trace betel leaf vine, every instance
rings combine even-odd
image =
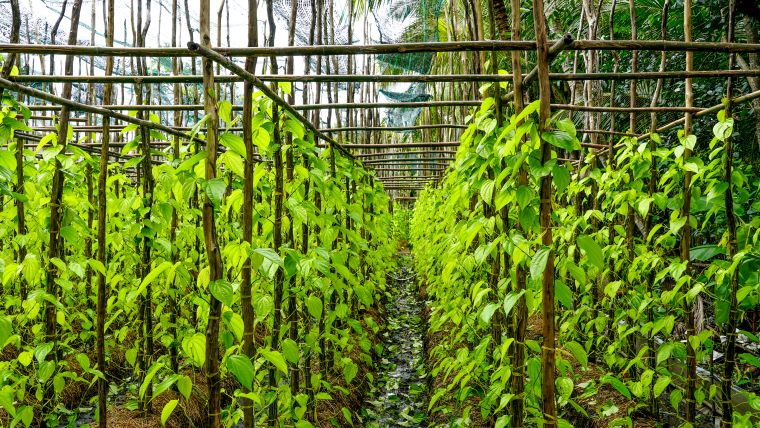
[[[494,110],[484,107],[471,116],[454,163],[440,184],[423,189],[412,213],[410,237],[417,269],[427,286],[430,308],[430,333],[438,337],[431,352],[431,374],[444,380],[431,395],[429,412],[463,416],[475,411],[502,427],[517,418],[538,423],[543,421],[541,389],[541,323],[555,322],[558,328],[555,387],[561,426],[579,414],[593,414],[617,424],[631,424],[633,410],[623,412],[617,405],[589,402],[602,390],[610,390],[639,409],[650,409],[668,393],[668,411],[679,414],[690,392],[698,406],[721,399],[717,385],[699,381],[692,392],[687,391],[688,346],[702,371],[723,372],[714,356],[725,347],[719,342],[719,331],[757,303],[760,280],[756,272],[760,241],[760,205],[749,196],[757,193],[760,179],[725,154],[726,140],[731,137],[733,121],[721,111],[713,128],[714,139],[704,142],[682,132],[666,144],[658,134],[619,139],[613,163],[588,148],[573,160],[559,158],[564,153],[581,149],[572,122],[553,119],[551,133],[538,134],[536,101],[494,129],[491,123]],[[549,174],[553,179],[551,247],[542,242],[538,218],[540,180]],[[542,281],[548,256],[554,255],[555,320],[542,319]],[[726,193],[731,191],[737,224],[736,255],[727,258]],[[715,319],[695,318],[700,326],[690,335],[685,327],[694,310],[711,304]],[[686,224],[695,231],[687,261],[681,260],[681,234]],[[684,175],[691,176],[689,216],[682,215]],[[553,146],[550,160],[542,163],[539,157],[542,141]],[[516,391],[510,377],[525,372],[524,391]],[[524,415],[510,414],[509,402],[524,402]],[[527,307],[527,321],[520,318],[514,308],[522,300]],[[751,375],[733,372],[735,384],[745,384]],[[521,367],[516,367],[511,349],[522,349]],[[519,268],[528,273],[524,289],[517,282]],[[524,348],[517,348],[514,337],[526,337]],[[726,164],[733,166],[729,183],[724,175]],[[755,333],[744,331],[748,344],[756,339]],[[736,418],[747,418],[749,414],[733,410]],[[528,172],[526,181],[520,181],[520,170]],[[751,366],[756,360],[748,356],[743,361]],[[491,210],[495,200],[502,213]],[[654,149],[647,138],[658,140]]]

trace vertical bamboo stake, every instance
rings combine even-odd
[[[687,221],[681,229],[681,260],[687,264],[684,275],[689,276],[691,272],[690,252],[692,231],[690,223],[691,191],[692,172],[687,170],[684,174],[683,203],[681,214]],[[697,387],[696,370],[696,350],[691,346],[691,342],[687,340],[686,375],[686,387],[684,400],[686,404],[686,422],[693,425],[696,417],[696,411],[695,392]],[[684,0],[684,39],[687,43],[692,41],[692,0]],[[685,302],[686,329],[687,339],[696,335],[696,330],[692,304]],[[685,107],[693,107],[694,101],[692,78],[685,78]],[[692,113],[685,113],[684,137],[691,135],[693,117]],[[693,52],[686,51],[686,72],[693,71]],[[691,149],[686,149],[683,154],[683,162],[687,161],[691,154]]]
[[[514,398],[511,404],[511,427],[522,427],[524,422],[524,400],[525,372],[525,339],[528,315],[525,297],[520,297],[512,315],[513,335],[515,342],[513,347],[512,360],[513,370],[511,388]],[[517,115],[524,109],[522,82],[521,60],[519,51],[511,51],[511,58],[513,77],[514,107]],[[512,26],[512,40],[518,42],[521,38],[521,19],[520,0],[511,0]],[[519,293],[526,288],[526,272],[524,264],[517,264],[516,269],[516,282],[515,291]],[[522,167],[518,174],[518,183],[525,186],[528,182],[526,168]],[[521,230],[521,225],[517,221],[516,227]]]
[[[252,245],[253,233],[253,226],[252,222],[253,204],[254,146],[251,126],[252,112],[252,99],[254,88],[249,81],[243,81],[243,140],[246,151],[246,157],[244,167],[244,179],[242,216],[243,230],[243,240]],[[242,354],[251,359],[255,357],[254,330],[255,315],[252,304],[252,287],[251,283],[252,273],[251,259],[246,257],[242,270],[242,278],[240,287],[242,314],[244,326]],[[258,46],[257,0],[248,0],[248,46]],[[252,428],[255,424],[254,405],[253,400],[244,397],[242,403],[244,422],[244,428]],[[246,58],[245,69],[251,73],[255,73],[255,57],[250,56]],[[246,392],[253,392],[251,389]]]
[[[9,44],[18,44],[20,40],[20,28],[21,24],[20,15],[20,9],[18,0],[10,0],[10,3],[12,15],[11,27],[9,37]],[[13,68],[16,62],[17,58],[20,60],[20,55],[10,53],[5,60],[1,73],[2,77],[7,79],[11,74]],[[0,100],[4,92],[4,88],[0,88]]]
[[[91,232],[93,226],[94,214],[93,206],[95,205],[93,183],[92,165],[87,163],[86,168],[87,198],[88,196],[87,219],[88,228]],[[90,299],[89,295],[92,285],[92,270],[88,265],[86,269],[85,283],[85,287],[88,297],[87,296],[88,309],[93,309],[93,303]],[[93,0],[91,6],[91,33],[90,42],[91,46],[95,46],[96,18],[96,2]],[[92,258],[92,235],[89,233],[85,239],[85,256],[88,260]],[[95,105],[95,85],[89,82],[87,94],[87,102],[91,105]],[[94,57],[90,56],[89,76],[94,76]],[[87,126],[93,126],[95,118],[93,114],[87,114]],[[87,140],[93,144],[94,142],[91,138]]]
[[[630,79],[630,92],[629,103],[631,110],[629,117],[630,120],[629,127],[631,133],[636,133],[636,122],[637,114],[633,110],[637,105],[637,79]],[[637,41],[637,18],[635,6],[635,2],[631,1],[629,3],[629,10],[631,30],[631,41]],[[635,74],[638,70],[638,60],[639,54],[638,50],[632,50],[631,53],[632,56],[631,61],[631,72]]]
[[[735,270],[731,275],[729,292],[729,313],[724,332],[726,339],[724,363],[721,381],[721,405],[722,409],[721,428],[731,427],[733,422],[733,375],[736,363],[736,332],[738,319],[737,298],[739,275]],[[729,185],[724,194],[727,223],[727,247],[729,261],[733,261],[738,251],[737,234],[737,222],[734,210],[732,169],[733,165],[733,145],[730,135],[725,142],[725,148],[724,181]],[[728,33],[727,41],[730,43],[735,41],[735,18],[736,0],[729,0]],[[727,81],[727,104],[725,116],[727,120],[731,116],[734,81],[730,76]],[[728,64],[729,71],[734,68],[736,53],[730,53]]]
[[[149,283],[145,290],[145,296],[140,296],[140,314],[141,328],[143,333],[140,360],[140,379],[142,384],[150,366],[153,353],[152,302],[152,288]],[[150,219],[150,213],[153,201],[153,192],[154,186],[150,153],[150,133],[147,127],[141,126],[139,130],[141,138],[141,150],[143,158],[140,166],[142,186],[143,208],[148,208],[141,221],[146,222]],[[143,24],[142,0],[137,0],[137,21],[133,31],[136,46],[141,47],[145,45],[145,38],[151,22],[151,0],[146,0],[146,18]],[[141,244],[141,260],[140,264],[141,278],[145,278],[150,273],[152,237],[143,236]],[[139,403],[139,408],[147,414],[151,411],[152,382],[150,380],[144,396]],[[138,82],[134,87],[137,104],[141,105],[150,101],[150,94],[143,94],[144,86]],[[136,70],[139,75],[147,75],[147,69],[146,58],[139,56],[136,60]],[[140,109],[137,113],[138,118],[146,120],[146,112]]]
[[[306,419],[311,422],[313,421],[314,391],[312,385],[312,361],[313,349],[308,349],[304,361],[304,381],[307,398],[307,406]],[[311,14],[309,38],[309,45],[315,45],[315,31],[317,27],[317,0],[310,0]],[[302,253],[307,255],[309,247],[309,224],[306,222],[302,223],[301,238]],[[309,88],[308,84],[304,83],[303,94],[303,104],[308,104],[309,100]],[[304,74],[309,76],[311,67],[311,55],[305,57],[305,67]],[[304,185],[304,198],[308,200],[310,189],[310,178],[306,178]],[[304,155],[303,160],[304,167],[308,169],[309,163],[307,155]],[[310,329],[313,322],[312,318],[308,317],[308,323],[306,328]],[[306,290],[306,278],[302,278],[302,285]],[[312,121],[318,128],[319,124],[312,115]],[[315,188],[314,193],[315,201],[318,196],[318,192]]]
[[[283,179],[282,141],[280,130],[280,114],[278,108],[275,104],[272,108],[272,121],[274,125],[273,142],[276,147],[274,154],[275,182],[274,203],[273,248],[275,252],[280,253],[282,244],[282,209],[284,192]],[[280,330],[282,322],[282,307],[284,280],[284,273],[282,268],[276,270],[274,281],[274,299],[273,322],[271,345],[272,350],[279,350]],[[270,47],[274,46],[275,33],[276,29],[273,13],[272,0],[267,0],[267,11],[269,30],[268,43]],[[278,414],[278,398],[270,404],[268,411],[268,422],[270,426],[277,426]],[[278,380],[278,371],[273,365],[269,372],[269,385],[273,390],[277,390]],[[276,56],[270,56],[270,74],[278,74],[277,60]]]
[[[50,237],[48,247],[47,283],[46,290],[50,297],[57,298],[59,289],[56,283],[59,276],[58,268],[55,263],[55,259],[60,259],[63,253],[61,238],[61,231],[63,215],[61,208],[64,184],[65,179],[60,161],[56,157],[50,197]],[[56,319],[56,305],[46,299],[45,308],[45,342],[54,342],[54,351],[49,354],[54,358],[58,358]],[[63,105],[59,113],[59,129],[57,137],[58,143],[63,146],[61,153],[65,152],[68,141],[68,133],[70,114],[69,106]],[[71,22],[68,41],[68,45],[76,45],[82,0],[75,0],[72,7]],[[53,393],[52,386],[49,381],[45,388],[43,403],[43,414],[49,414],[53,404]],[[74,55],[66,55],[64,73],[68,76],[73,75]],[[63,84],[62,98],[71,99],[72,85],[69,81]]]
[[[219,8],[217,12],[217,46],[222,46],[222,15],[224,11],[227,0],[222,0],[220,4]],[[221,84],[217,83],[216,85],[217,99],[224,99],[224,90]],[[221,73],[221,65],[217,64],[216,67],[216,73],[217,75]]]
[[[207,426],[214,428],[221,427],[221,378],[219,370],[219,323],[222,307],[221,302],[209,294],[209,307],[208,322],[206,332],[206,372],[209,394],[207,417]],[[218,141],[218,116],[214,86],[213,61],[203,57],[202,62],[204,102],[204,109],[207,117],[206,134],[206,146],[207,152],[205,173],[207,182],[216,178],[216,165]],[[210,272],[209,283],[223,279],[223,268],[221,254],[217,242],[217,235],[214,205],[207,194],[203,199],[203,232]],[[210,29],[210,0],[200,0],[200,33],[201,45],[206,48],[211,48]]]
[[[168,290],[169,300],[170,321],[169,332],[172,338],[172,342],[169,348],[170,360],[170,365],[173,372],[177,373],[179,369],[178,354],[178,348],[177,325],[178,313],[180,309],[177,304],[179,293],[175,281],[172,285],[172,289]],[[170,234],[170,240],[172,247],[172,263],[176,263],[179,257],[179,250],[176,240],[176,234],[179,224],[179,214],[176,208],[173,207]],[[178,0],[172,0],[172,46],[178,46],[178,28],[179,24],[178,19]],[[173,89],[174,101],[175,105],[181,104],[181,84],[175,83]],[[173,143],[173,158],[177,161],[180,157],[180,144],[179,137],[175,136]],[[173,75],[177,76],[181,74],[180,60],[176,57],[172,59],[172,69]],[[179,110],[175,110],[173,120],[174,126],[181,126],[182,119],[182,115]]]
[[[296,277],[294,275],[289,278],[288,285],[288,310],[287,317],[289,325],[289,338],[297,343],[299,326],[298,325],[299,318],[297,309],[296,282]],[[290,189],[294,179],[294,157],[293,136],[291,132],[286,132],[286,146],[288,146],[286,157],[286,178]],[[288,46],[294,46],[295,31],[297,23],[298,1],[291,0],[291,7],[288,34]],[[298,362],[290,366],[290,381],[291,393],[294,398],[297,395],[299,390],[299,371]],[[288,245],[292,248],[296,248],[295,239],[295,230],[293,217],[288,210],[287,215],[289,225],[288,229]],[[294,56],[287,57],[286,73],[292,75],[294,71]],[[295,91],[292,86],[288,101],[291,105],[295,105]],[[293,120],[288,117],[287,120]]]
[[[554,281],[554,255],[551,249],[553,244],[552,239],[551,219],[552,201],[552,173],[541,178],[540,193],[540,221],[542,236],[542,244],[550,249],[542,280],[543,321],[542,370],[542,394],[544,419],[545,427],[552,428],[557,426],[557,416],[554,392],[555,352]],[[534,26],[537,46],[538,76],[540,92],[540,106],[538,130],[539,134],[543,133],[550,117],[550,106],[551,90],[549,77],[548,41],[543,0],[533,0],[533,8]],[[543,165],[550,160],[552,151],[550,145],[545,141],[541,141],[541,160]]]
[[[22,141],[17,140],[15,153],[16,161],[16,184],[15,191],[19,194],[24,194],[24,173],[23,169],[24,159],[23,151],[25,146]],[[8,41],[12,44],[18,44],[20,39],[20,9],[18,0],[11,0],[12,22],[11,30]],[[17,232],[19,236],[26,235],[27,229],[26,229],[24,204],[21,198],[16,198],[15,202],[17,213]],[[17,55],[13,54],[8,54],[1,73],[3,78],[9,78],[16,60]],[[19,282],[19,289],[22,300],[26,300],[27,295],[26,282],[22,275]],[[18,249],[17,259],[17,263],[22,264],[26,256],[26,246],[20,245]],[[4,88],[0,88],[0,100],[2,99]]]
[[[191,25],[188,0],[184,0],[185,17],[185,21],[188,31],[190,43],[194,42],[194,31]],[[200,208],[200,199],[198,186],[196,186],[190,203],[192,207]],[[194,104],[199,104],[199,92],[197,84],[192,84],[193,94],[192,99]],[[191,306],[191,324],[197,328],[197,309]],[[197,75],[196,57],[191,57],[191,74]],[[195,247],[199,255],[198,258],[199,263],[201,250],[200,239],[196,233],[195,243]],[[195,216],[195,225],[196,229],[201,229],[201,217]],[[194,111],[194,123],[198,123],[199,118],[198,111]],[[198,153],[200,149],[199,143],[196,141],[194,147],[195,152]]]
[[[108,156],[110,139],[110,118],[103,117],[103,131],[101,139],[101,154],[99,166],[97,204],[98,208],[97,247],[97,259],[105,268],[107,265],[106,255],[107,199]],[[105,349],[105,324],[107,300],[106,295],[106,280],[105,271],[98,274],[96,337],[97,369],[102,373],[106,374]],[[98,381],[98,422],[100,428],[105,428],[107,424],[107,401],[108,379],[100,377]],[[108,0],[104,6],[108,8],[106,24],[106,47],[113,47],[115,17],[114,12],[114,0]],[[107,82],[104,86],[103,103],[107,105],[111,103],[112,93],[112,84]],[[105,75],[110,76],[113,72],[114,61],[113,56],[106,57]]]
[[[491,272],[489,278],[489,285],[497,302],[503,299],[499,292],[498,287],[499,279],[502,273],[503,267],[508,273],[507,256],[500,246],[497,249],[491,264]],[[505,317],[502,311],[498,311],[494,316],[491,334],[493,347],[500,346],[503,329],[505,321]],[[495,103],[497,126],[501,127],[504,121],[502,107],[500,86],[501,82],[492,82],[492,95],[495,99]],[[495,0],[489,0],[489,12],[491,32],[491,38],[494,40],[501,39],[495,20],[496,12]],[[502,231],[506,232],[509,220],[508,209],[505,205],[498,213],[502,220]],[[490,51],[490,59],[491,73],[498,74],[498,58],[495,50]],[[494,211],[491,215],[498,215],[495,211],[495,205],[497,191],[492,193],[492,201],[489,201],[489,209]],[[492,169],[490,174],[495,178],[500,171],[496,171]],[[498,415],[495,411],[491,419],[494,424]],[[503,162],[499,169],[505,166]],[[493,353],[489,351],[489,356]],[[502,258],[504,262],[502,266]]]
[[[65,14],[67,6],[68,0],[63,0],[60,13],[58,17],[51,30],[51,37],[50,44],[55,46],[58,32],[60,24]],[[50,59],[50,75],[55,75],[55,56],[51,54]],[[50,83],[48,89],[51,94],[55,94],[53,83]]]
[[[654,335],[650,333],[647,336],[647,344],[649,349],[646,355],[647,367],[656,370],[655,349]],[[658,172],[657,163],[653,158],[650,169],[650,176],[648,186],[648,196],[652,197],[657,190]],[[665,0],[663,7],[661,18],[661,40],[667,40],[667,24],[670,5],[670,0]],[[654,395],[654,382],[650,386],[650,411],[659,422],[659,400]],[[658,79],[656,83],[655,89],[650,106],[655,107],[658,103],[665,79]],[[652,285],[655,281],[655,277],[656,273],[654,269],[650,272],[647,284],[647,293],[650,297],[653,294]],[[657,113],[652,112],[650,116],[650,132],[655,133],[657,129]],[[647,236],[652,227],[653,214],[650,210],[645,219],[645,227]],[[662,50],[660,60],[659,71],[664,73],[667,63],[667,53]],[[652,307],[647,307],[647,318],[648,322],[654,322],[654,315]],[[656,143],[650,136],[649,147],[651,152],[656,151]]]

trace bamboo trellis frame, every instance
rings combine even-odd
[[[760,77],[760,70],[693,70],[693,52],[717,52],[725,54],[760,53],[760,45],[730,42],[692,42],[690,27],[686,41],[634,40],[573,40],[571,36],[552,41],[545,40],[547,32],[542,18],[536,21],[536,41],[500,40],[369,45],[324,45],[276,47],[218,48],[212,50],[193,43],[188,48],[122,48],[90,46],[2,44],[0,52],[33,55],[70,55],[132,58],[137,57],[205,58],[233,74],[211,76],[219,86],[244,82],[260,90],[315,135],[318,147],[336,148],[352,160],[374,170],[376,178],[397,201],[413,202],[418,191],[441,180],[444,172],[455,158],[458,135],[469,126],[459,123],[443,123],[437,119],[446,114],[452,122],[467,115],[466,108],[480,105],[475,83],[514,82],[518,92],[509,92],[501,98],[496,90],[497,106],[501,115],[501,102],[518,99],[521,107],[523,89],[538,81],[542,99],[541,118],[546,119],[551,111],[580,112],[611,115],[612,127],[603,130],[599,124],[575,131],[595,137],[579,145],[609,159],[623,143],[614,144],[613,137],[629,137],[641,140],[655,132],[665,132],[685,122],[688,130],[693,119],[720,111],[724,104],[704,108],[694,107],[690,89],[692,79],[730,79],[744,77]],[[125,141],[107,142],[110,135],[130,124],[159,131],[195,143],[188,115],[180,116],[179,112],[209,111],[209,105],[181,103],[136,106],[115,102],[98,106],[59,96],[24,85],[39,83],[60,84],[83,84],[90,92],[94,84],[121,84],[136,87],[202,83],[205,77],[200,75],[183,76],[175,74],[167,76],[85,76],[67,75],[0,77],[0,87],[50,104],[29,106],[32,112],[56,111],[62,106],[67,110],[85,112],[88,119],[65,116],[64,125],[69,121],[87,124],[71,126],[76,133],[102,133],[104,141],[101,155],[118,161],[134,159],[135,155],[107,151],[107,147],[125,147]],[[440,53],[535,52],[539,63],[525,75],[516,67],[515,74],[453,73],[424,76],[383,76],[371,74],[292,74],[276,75],[256,75],[230,58],[255,58],[308,56],[365,55],[423,52]],[[447,83],[452,88],[456,82],[460,93],[452,91],[448,100],[417,102],[382,103],[369,96],[354,101],[354,92],[345,103],[337,101],[337,84],[363,83],[367,86],[395,82]],[[630,106],[596,105],[592,102],[551,103],[548,82],[553,81],[631,81]],[[563,51],[633,51],[630,73],[549,73],[552,59]],[[687,79],[687,98],[682,106],[657,106],[657,98],[648,106],[636,106],[636,82],[644,79]],[[305,85],[335,84],[335,97],[327,100],[297,104],[264,83],[290,82]],[[636,60],[639,51],[687,52],[687,69],[678,71],[638,72]],[[414,126],[381,127],[376,109],[400,107],[425,109],[422,123]],[[649,133],[636,133],[637,113],[685,113],[685,117],[657,126],[653,124]],[[120,113],[129,110],[154,113],[175,112],[173,125],[159,124]],[[549,232],[546,244],[551,244],[551,229],[547,224],[551,190],[542,183],[541,210],[542,230]],[[53,116],[30,116],[33,131],[57,131],[48,123],[57,119]],[[388,132],[413,131],[421,134],[421,142],[397,142]],[[759,98],[760,90],[735,97],[729,89],[728,105],[733,106]],[[631,124],[627,133],[615,129],[614,113],[629,113]],[[321,127],[320,111],[337,116],[337,126]],[[41,139],[40,134],[16,133],[26,146]],[[72,147],[98,154],[96,143],[68,143]],[[582,162],[571,153],[555,159],[570,165]],[[151,140],[147,147],[168,148],[172,143]],[[609,136],[608,144],[598,143],[597,136]],[[160,164],[164,160],[158,156],[146,161]],[[229,127],[226,132],[241,132],[242,127]],[[544,295],[544,302],[554,302],[554,295]],[[544,331],[544,337],[554,337],[554,331]],[[242,111],[244,106],[233,105],[231,110]],[[345,110],[346,122],[342,121],[339,110]],[[554,277],[548,269],[543,279]],[[105,126],[97,126],[96,115]],[[548,161],[545,149],[541,161]],[[464,88],[474,89],[470,95]],[[111,125],[110,119],[121,121]]]
[[[298,82],[304,85],[323,83],[369,83],[418,82],[441,83],[507,82],[515,79],[513,74],[474,74],[470,73],[416,76],[386,76],[369,74],[249,75],[230,58],[319,55],[371,55],[383,53],[443,52],[531,51],[536,49],[536,41],[478,41],[368,45],[337,45],[203,49],[196,45],[185,48],[98,47],[94,46],[0,44],[0,52],[45,55],[56,54],[122,57],[186,57],[207,56],[233,73],[214,77],[217,83],[230,85],[252,79],[279,105],[293,114],[309,129],[317,134],[318,146],[333,145],[370,167],[385,164],[403,173],[405,165],[409,172],[431,169],[425,163],[432,161],[452,161],[458,142],[441,142],[395,143],[377,134],[381,132],[416,131],[432,137],[433,130],[440,135],[447,128],[455,134],[468,127],[462,124],[432,123],[401,127],[362,125],[321,128],[312,124],[301,112],[321,111],[358,110],[364,112],[386,108],[426,108],[432,112],[445,108],[462,108],[479,106],[480,99],[460,99],[419,102],[384,102],[358,101],[341,103],[291,104],[268,89],[264,82]],[[67,105],[73,110],[119,120],[123,123],[144,125],[176,137],[191,139],[189,126],[147,124],[118,111],[139,110],[153,112],[199,111],[204,107],[198,104],[122,105],[117,104],[94,106],[63,99],[24,85],[34,83],[78,83],[88,85],[101,83],[138,85],[187,84],[201,83],[201,75],[113,76],[22,75],[0,80],[0,86],[51,103],[29,106],[31,111],[44,112],[57,110],[60,105]],[[760,52],[760,44],[642,40],[574,40],[569,36],[548,43],[550,59],[563,50],[575,51],[632,49],[636,51],[754,53]],[[559,81],[621,80],[760,77],[760,70],[671,71],[620,73],[548,73],[549,79]],[[589,112],[610,114],[638,112],[647,113],[691,113],[695,118],[716,112],[722,108],[722,104],[707,108],[675,106],[610,107],[578,104],[551,104],[551,110]],[[577,129],[578,134],[642,137],[649,135],[598,129]],[[52,126],[36,125],[34,121],[49,122],[53,116],[31,116],[34,131],[55,131]],[[94,125],[72,127],[75,132],[101,133],[102,127]],[[737,104],[760,97],[760,91],[733,98],[732,103]],[[583,142],[580,146],[604,153],[608,145]],[[682,118],[658,127],[657,132],[664,132],[684,122]],[[521,75],[526,85],[538,75],[537,65],[529,73]],[[374,142],[362,142],[372,138],[359,138],[360,134],[375,134]],[[118,131],[124,127],[115,122],[109,130]],[[243,105],[232,105],[233,112],[242,110]],[[167,143],[151,142],[156,147],[166,147]],[[242,128],[232,127],[229,132],[240,132]],[[346,138],[354,143],[338,144]],[[514,95],[511,91],[504,98],[508,99]],[[115,159],[129,158],[114,154]],[[125,143],[113,142],[117,148]],[[72,121],[77,122],[84,119],[74,117]],[[401,155],[417,157],[407,159]]]

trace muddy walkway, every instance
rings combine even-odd
[[[399,262],[399,268],[388,277],[391,296],[386,306],[387,326],[383,339],[384,351],[373,390],[369,394],[369,399],[365,407],[365,427],[424,427],[428,400],[427,392],[424,341],[426,326],[422,317],[424,302],[419,299],[419,291],[416,276],[411,267],[411,260],[407,257],[402,257]]]

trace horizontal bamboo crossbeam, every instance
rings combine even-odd
[[[306,83],[321,82],[325,83],[340,82],[351,82],[355,83],[366,82],[388,83],[409,82],[484,82],[510,81],[514,78],[512,74],[456,74],[426,75],[343,75],[339,74],[323,75],[282,75],[261,75],[257,76],[262,82],[281,82]],[[122,76],[92,76],[84,75],[76,76],[54,75],[19,75],[9,79],[19,83],[62,83],[69,82],[73,83],[156,84],[192,83],[202,83],[202,76],[198,75]],[[245,80],[235,75],[216,75],[215,82],[223,83],[233,83],[241,82]]]
[[[633,73],[625,72],[616,73],[610,72],[584,73],[550,73],[549,75],[551,80],[566,81],[606,80],[631,80],[672,79],[695,78],[715,78],[738,77],[751,77],[760,76],[760,70],[709,70],[705,71],[677,71],[655,72],[637,72]]]
[[[484,51],[529,51],[537,49],[535,41],[484,40],[480,41],[434,42],[363,45],[322,45],[306,46],[213,48],[216,54],[228,57],[255,57],[323,55],[392,54],[397,53]],[[695,42],[652,40],[574,40],[564,49],[569,50],[618,50],[703,52],[742,53],[760,53],[760,44],[716,42]],[[0,44],[0,52],[4,53],[46,55],[67,55],[129,57],[185,57],[201,55],[198,51],[189,51],[185,49],[172,47],[111,47],[64,45],[23,44]]]
[[[72,126],[73,132],[85,132],[98,134],[103,132],[102,126],[94,125],[86,125],[82,126]],[[34,126],[30,125],[28,126],[37,132],[52,132],[57,130],[54,126]],[[120,132],[129,125],[120,124],[116,125],[112,125],[109,132]],[[166,127],[178,132],[190,131],[193,128],[185,126],[180,127]],[[243,128],[238,127],[229,129],[239,131]]]
[[[462,41],[460,42],[437,42],[355,45],[323,45],[264,47],[237,47],[233,48],[215,47],[213,52],[228,57],[259,57],[282,56],[380,54],[406,53],[511,50],[527,51],[535,49],[535,42],[529,41],[514,42],[510,41]],[[151,47],[112,47],[57,45],[24,44],[0,44],[0,53],[44,54],[64,54],[88,56],[141,57],[187,57],[200,55],[199,51],[190,51],[181,48],[165,47],[161,48]]]
[[[376,127],[372,126],[368,127],[353,127],[331,128],[326,128],[322,130],[325,132],[343,132],[366,131],[404,131],[428,129],[440,129],[445,128],[462,129],[466,129],[468,125],[448,124],[431,124],[429,125],[418,125],[394,127]]]
[[[432,107],[455,106],[479,106],[483,102],[475,100],[454,100],[452,101],[397,102],[373,103],[344,103],[292,105],[294,110],[303,111],[309,111],[323,109],[345,109],[366,108],[370,109],[377,108],[415,108]],[[168,104],[164,105],[105,105],[101,107],[111,110],[120,111],[202,111],[205,107],[200,104],[195,104],[173,105]],[[47,105],[29,105],[30,111],[42,111],[57,110],[59,107]],[[243,111],[243,105],[232,105],[232,111]]]
[[[291,105],[294,110],[303,111],[310,111],[322,109],[354,109],[363,108],[367,109],[384,108],[422,108],[452,106],[472,107],[481,105],[482,101],[474,100],[456,100],[452,101],[399,102],[373,103],[344,103],[322,104]],[[632,109],[628,107],[621,107],[589,106],[562,104],[551,104],[552,110],[585,111],[627,113],[631,111],[644,112],[690,112],[695,113],[701,111],[701,108],[673,107],[637,107]],[[107,105],[101,107],[115,111],[202,111],[204,106],[196,104],[186,105]],[[58,110],[55,106],[33,106],[29,106],[31,111]],[[439,127],[466,128],[466,125],[450,125],[442,124],[430,126]],[[242,111],[243,105],[233,105],[232,110],[237,111]],[[386,130],[390,128],[373,127],[367,130]],[[342,128],[349,131],[367,129]],[[322,131],[331,132],[336,128],[329,128]]]
[[[438,175],[418,176],[410,176],[396,175],[391,176],[378,176],[379,179],[384,180],[430,180],[442,177]]]
[[[344,147],[351,149],[372,149],[395,148],[412,148],[435,147],[457,147],[461,144],[458,142],[417,142],[415,143],[392,143],[370,144],[344,144]]]
[[[760,52],[760,44],[715,42],[693,42],[662,40],[574,40],[565,50],[628,50],[651,51],[684,52],[709,52],[732,53],[751,53]]]
[[[378,173],[383,172],[405,172],[426,171],[444,171],[446,168],[436,167],[417,167],[415,168],[374,168],[372,169]]]
[[[364,165],[370,165],[387,164],[391,163],[396,164],[404,164],[427,163],[438,163],[444,165],[449,165],[450,163],[445,161],[453,159],[451,158],[447,159],[437,158],[422,158],[416,159],[412,158],[406,159],[396,159],[392,158],[390,159],[380,159],[364,161],[363,162]]]
[[[579,129],[576,129],[576,133],[587,133],[604,135],[627,136],[634,137],[639,135],[635,134],[626,132],[603,130]],[[552,129],[555,130],[557,129]]]
[[[72,110],[82,111],[97,114],[103,116],[121,120],[130,123],[135,124],[157,130],[188,140],[193,140],[192,136],[185,133],[163,125],[140,119],[124,114],[99,107],[81,103],[53,95],[46,92],[20,85],[0,77],[0,85],[6,89],[27,95],[31,97],[41,99],[49,102],[67,106]]]
[[[29,120],[47,121],[51,121],[57,118],[56,116],[50,116],[30,115]],[[71,122],[85,122],[88,120],[84,118],[70,117],[69,120]]]
[[[392,190],[401,191],[405,190],[412,191],[418,191],[424,189],[423,185],[419,187],[414,187],[394,186],[384,186],[385,191],[386,190]]]
[[[395,102],[373,103],[343,103],[321,104],[298,105],[294,105],[294,109],[301,110],[336,109],[348,109],[367,108],[371,109],[378,108],[416,108],[431,107],[454,106],[478,106],[482,104],[482,101],[476,100],[454,100],[452,101],[435,101],[413,102]]]
[[[454,74],[432,75],[289,75],[282,75],[263,75],[257,76],[262,82],[282,82],[305,83],[322,82],[326,83],[337,82],[375,82],[379,83],[410,82],[494,82],[512,81],[513,74]],[[604,72],[590,73],[549,73],[550,80],[563,81],[607,80],[641,80],[697,78],[755,77],[760,75],[760,70],[704,70],[700,71],[680,71],[621,73]],[[78,83],[149,84],[202,83],[202,75],[121,76],[98,76],[80,75],[76,76],[54,75],[19,75],[8,79],[18,83]],[[233,75],[216,75],[215,81],[221,83],[235,83],[245,81],[241,77]],[[527,78],[530,74],[524,74],[523,79]]]
[[[551,104],[551,109],[556,110],[583,111],[596,112],[621,113],[642,112],[683,112],[696,113],[704,109],[696,107],[669,107],[665,106],[659,107],[619,107],[597,106],[588,106],[564,104]]]
[[[444,101],[402,102],[367,103],[344,103],[292,105],[293,109],[299,111],[310,111],[324,109],[357,109],[362,108],[366,109],[387,108],[423,108],[453,106],[473,107],[482,105],[481,100],[448,100]],[[628,113],[632,111],[641,112],[690,112],[695,113],[703,110],[697,107],[691,108],[675,106],[671,107],[666,106],[656,107],[638,107],[634,108],[624,107],[588,106],[564,104],[551,104],[552,110],[587,111],[601,112]],[[205,106],[198,104],[188,104],[186,105],[105,105],[100,107],[115,111],[202,111]],[[39,111],[58,110],[57,106],[43,105],[29,105],[30,111]],[[443,125],[431,125],[437,127],[443,127],[466,128],[466,125]],[[232,105],[233,111],[242,111],[243,105]],[[323,129],[324,132],[332,132],[335,128]],[[345,128],[350,131],[363,129]],[[584,132],[601,132],[596,130]]]
[[[455,159],[456,151],[439,151],[435,150],[421,151],[413,150],[415,151],[389,151],[373,153],[363,153],[355,155],[356,158],[375,158],[380,157],[395,158],[395,156],[421,155],[423,154],[431,156],[439,156],[440,159]]]

